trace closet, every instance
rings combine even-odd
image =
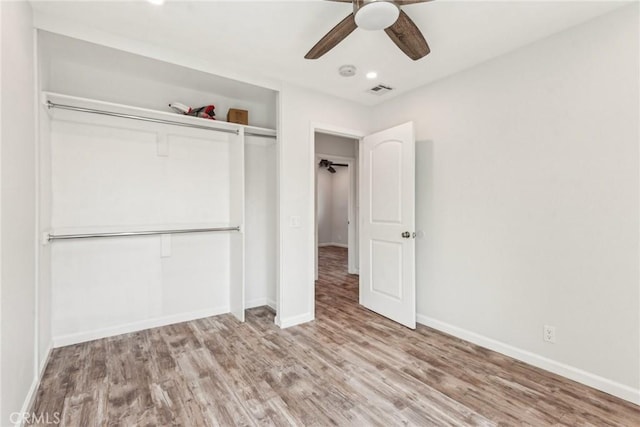
[[[42,297],[50,302],[50,322],[55,346],[59,346],[229,312],[242,322],[245,309],[266,304],[275,308],[277,257],[277,144],[276,119],[277,92],[271,90],[40,30],[38,37],[40,106],[39,117],[39,227],[43,241],[39,253],[39,279],[51,293]],[[228,108],[248,109],[250,126],[179,115],[167,106],[176,101],[193,107],[214,104],[218,118],[225,119]]]

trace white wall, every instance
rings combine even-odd
[[[315,222],[314,201],[315,193],[313,185],[315,170],[315,155],[313,148],[311,126],[322,125],[349,130],[364,135],[368,130],[369,122],[368,109],[362,106],[294,86],[285,84],[282,89],[280,100],[280,177],[279,181],[280,201],[280,270],[279,274],[280,286],[278,316],[278,321],[281,326],[288,326],[313,319],[313,299],[315,268]],[[294,225],[298,219],[300,226]]]
[[[245,146],[245,236],[246,241],[245,252],[246,273],[245,282],[245,300],[248,307],[267,305],[275,308],[277,275],[277,146],[273,141],[262,138],[248,136]]]
[[[35,291],[36,197],[34,99],[34,45],[30,5],[25,2],[0,2],[0,28],[1,36],[0,107],[2,123],[1,129],[0,202],[2,209],[0,228],[0,340],[0,425],[10,425],[10,413],[22,410],[35,379],[35,364],[36,350],[35,323],[36,301]]]
[[[317,177],[318,195],[317,205],[318,237],[318,245],[331,244],[348,246],[348,213],[349,191],[349,172],[348,168],[342,167],[335,167],[336,173],[330,173],[324,168],[319,169]]]
[[[315,153],[326,154],[343,157],[356,158],[357,156],[357,140],[349,138],[317,132],[315,134]]]
[[[411,119],[417,124],[417,225],[426,235],[417,241],[417,302],[422,321],[470,338],[482,336],[532,354],[535,362],[548,358],[552,367],[570,366],[582,371],[577,377],[632,399],[640,400],[640,322],[638,260],[639,208],[638,5],[632,5],[393,100],[375,109],[372,120],[380,129]],[[557,344],[548,344],[541,339],[544,324],[557,327]]]

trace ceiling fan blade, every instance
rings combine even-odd
[[[322,56],[334,47],[356,29],[356,25],[353,13],[352,13],[340,22],[323,37],[305,56],[306,59],[316,59]]]
[[[385,30],[387,34],[396,45],[408,56],[415,61],[427,55],[431,51],[423,35],[410,17],[401,9],[399,18],[395,23]]]

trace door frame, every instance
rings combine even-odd
[[[315,166],[316,172],[314,176],[315,182],[315,202],[314,204],[316,213],[315,218],[315,246],[316,250],[315,261],[315,279],[318,280],[318,249],[319,245],[318,238],[318,234],[319,227],[317,215],[318,207],[318,181],[317,179],[319,171],[318,164],[321,159],[326,159],[338,163],[346,163],[348,166],[349,182],[348,191],[348,237],[347,241],[348,253],[348,274],[354,274],[358,273],[355,263],[356,258],[355,253],[358,249],[357,223],[356,212],[357,198],[356,157],[347,157],[321,153],[316,153],[315,162]]]
[[[361,154],[362,138],[367,135],[367,132],[324,123],[310,122],[309,135],[310,147],[308,161],[309,169],[308,194],[311,195],[312,207],[309,211],[309,224],[316,224],[316,205],[315,198],[317,165],[315,160],[316,156],[315,149],[315,133],[317,132],[354,139],[358,141],[359,152],[357,161],[359,168],[361,162],[360,158]],[[308,234],[308,255],[309,275],[307,281],[309,299],[308,302],[310,309],[311,319],[315,319],[315,291],[316,269],[312,267],[315,265],[317,258],[317,246],[316,235],[317,231],[316,227],[309,227]],[[360,219],[358,216],[357,220],[359,223]]]

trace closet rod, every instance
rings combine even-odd
[[[275,135],[263,134],[259,133],[249,132],[245,130],[245,135],[248,136],[253,136],[260,137],[277,139],[277,136]]]
[[[151,118],[147,117],[99,110],[54,103],[48,100],[47,103],[47,108],[58,108],[68,110],[90,113],[115,117],[131,119],[141,121],[174,125],[178,126],[202,129],[227,133],[239,134],[239,130],[225,129],[218,129],[206,126],[203,126],[195,124],[183,123],[175,121]]]
[[[124,232],[95,233],[91,234],[72,234],[62,235],[48,234],[48,241],[59,240],[79,239],[90,238],[119,237],[136,236],[160,235],[165,234],[179,234],[192,233],[209,232],[232,231],[240,231],[240,227],[236,226],[234,227],[200,228],[198,229],[182,229],[164,230],[146,231]]]

